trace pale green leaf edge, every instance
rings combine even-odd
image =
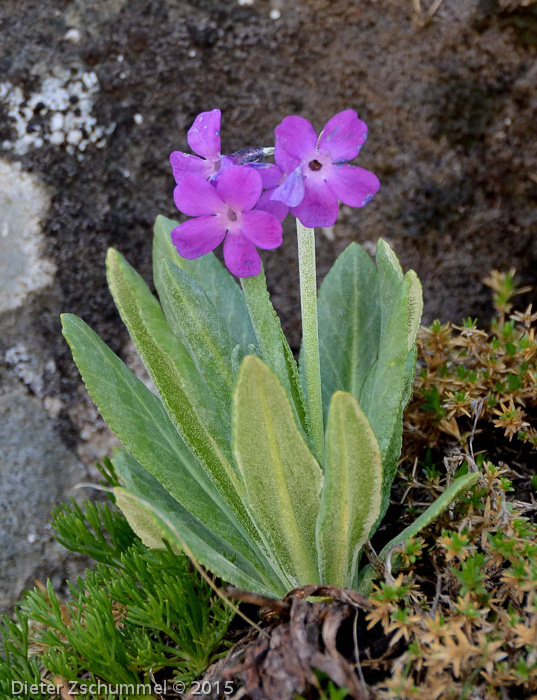
[[[135,497],[145,499],[166,516],[174,525],[194,554],[219,563],[221,555],[229,562],[229,566],[237,570],[235,578],[243,573],[250,578],[258,581],[257,592],[271,590],[273,595],[286,589],[271,568],[256,566],[236,548],[217,532],[211,531],[180,504],[149,471],[144,468],[126,449],[120,447],[114,449],[112,461],[117,475],[125,489]],[[143,534],[138,528],[148,524],[144,521],[138,525],[134,519],[130,524],[146,546],[154,546],[144,539]],[[155,540],[154,522],[148,533],[154,544]],[[223,571],[216,569],[211,569],[217,576],[223,576]],[[158,535],[157,544],[162,543]],[[214,553],[219,555],[216,559]]]
[[[119,502],[119,506],[129,522],[136,525],[142,522],[147,536],[151,541],[158,540],[167,541],[175,551],[182,551],[198,564],[204,567],[221,577],[225,581],[240,588],[253,591],[258,591],[267,595],[274,595],[274,590],[260,586],[259,582],[252,578],[236,567],[218,552],[209,550],[203,541],[191,534],[190,543],[194,546],[190,547],[185,536],[166,515],[147,500],[134,495],[124,489],[116,487],[113,492]]]
[[[166,410],[172,422],[189,448],[203,466],[223,497],[231,506],[243,523],[247,523],[249,519],[241,501],[242,487],[229,457],[215,439],[208,431],[186,392],[180,372],[173,359],[155,340],[150,324],[138,302],[139,300],[128,274],[134,271],[117,251],[110,249],[106,259],[109,287],[117,307],[140,356],[151,375]]]
[[[289,399],[279,380],[261,359],[248,355],[241,364],[233,406],[233,442],[236,459],[243,476],[249,508],[260,531],[266,539],[268,548],[275,553],[292,586],[318,582],[318,573],[315,530],[322,479],[322,471],[306,442],[298,425]]]
[[[263,548],[254,543],[229,506],[224,501],[205,471],[185,444],[171,422],[161,402],[124,364],[87,324],[72,314],[63,314],[61,318],[64,334],[86,387],[104,419],[131,453],[164,487],[186,510],[203,523],[212,531],[217,532],[244,555],[257,569],[265,571],[269,564]],[[137,423],[121,416],[121,411],[129,397],[133,402],[133,414],[141,425],[138,432],[132,432],[132,427]],[[111,386],[103,383],[103,368],[109,368],[113,389],[112,399],[108,400],[105,395]]]
[[[369,423],[352,394],[338,391],[333,396],[329,412],[326,433],[326,457],[324,467],[324,477],[316,534],[322,583],[351,588],[354,579],[359,553],[363,544],[367,541],[370,531],[380,512],[382,479],[382,464],[377,440]]]
[[[470,490],[480,477],[480,473],[472,472],[456,479],[446,491],[440,496],[410,525],[384,547],[378,557],[383,563],[390,552],[416,535],[440,516],[442,512],[448,508],[453,501],[466,491]],[[377,575],[369,564],[360,573],[358,579],[358,590],[366,595],[370,594],[373,588],[373,583]],[[397,561],[392,563],[392,573],[396,571]]]
[[[290,397],[300,426],[309,438],[311,433],[304,395],[301,384],[297,365],[282,328],[280,320],[272,304],[268,290],[264,271],[262,267],[258,276],[241,279],[241,283],[246,303],[254,330],[262,359],[265,363],[278,378]]]

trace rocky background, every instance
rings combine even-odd
[[[32,579],[50,577],[57,586],[84,564],[55,545],[46,522],[55,503],[70,496],[73,484],[94,478],[94,461],[111,450],[113,439],[87,398],[60,332],[59,313],[64,310],[81,315],[137,371],[142,373],[106,288],[104,262],[107,246],[114,245],[150,280],[151,226],[158,212],[174,217],[169,152],[186,149],[186,132],[199,110],[222,108],[224,152],[248,145],[271,145],[276,124],[290,112],[309,117],[319,129],[333,113],[352,106],[370,126],[370,137],[359,164],[378,173],[383,189],[365,210],[343,210],[336,228],[317,237],[321,276],[351,239],[364,243],[372,253],[378,236],[389,239],[405,266],[416,268],[424,284],[425,321],[476,316],[485,322],[490,312],[489,295],[480,281],[491,268],[517,268],[525,283],[534,284],[537,276],[537,4],[532,0],[81,0],[2,0],[0,7],[0,593],[0,608],[9,608]],[[299,344],[296,244],[290,224],[282,249],[264,255],[270,288],[294,348]]]

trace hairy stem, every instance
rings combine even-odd
[[[315,246],[315,237],[314,230],[305,228],[297,218],[297,231],[300,283],[303,338],[303,346],[308,407],[310,416],[313,443],[319,459],[323,459],[324,447],[324,435],[322,403],[318,327]]]

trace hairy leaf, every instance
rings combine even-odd
[[[242,363],[234,399],[233,426],[235,455],[245,484],[247,499],[257,524],[287,575],[292,586],[318,582],[315,528],[322,477],[321,469],[310,451],[298,426],[289,400],[279,381],[259,358],[248,356]]]
[[[171,232],[179,223],[159,215],[155,221],[153,247],[153,272],[155,285],[167,318],[171,316],[170,302],[163,284],[161,270],[163,261],[167,260],[176,265],[200,284],[222,318],[236,342],[240,345],[244,354],[248,354],[248,345],[256,343],[256,338],[242,291],[230,274],[212,252],[195,260],[188,260],[179,256],[171,240]]]
[[[276,589],[261,585],[257,579],[252,578],[236,567],[219,552],[209,550],[203,541],[197,540],[190,532],[188,538],[195,547],[191,547],[185,534],[169,516],[158,507],[143,498],[136,496],[124,489],[114,488],[114,494],[124,515],[134,527],[141,526],[144,530],[149,541],[168,541],[175,551],[183,551],[198,563],[216,573],[225,580],[248,590],[262,592],[267,591],[269,595],[276,595]],[[277,589],[281,596],[281,591],[286,589],[281,587]]]
[[[251,536],[257,537],[257,533],[241,497],[243,489],[229,444],[223,445],[212,435],[198,415],[190,396],[186,393],[180,370],[164,347],[160,346],[152,333],[151,325],[142,311],[133,281],[132,270],[116,251],[110,250],[107,260],[110,287],[119,310],[139,353],[150,372],[167,412],[185,442],[201,463],[225,500],[229,504]],[[215,344],[219,341],[217,336],[207,341]],[[173,273],[174,279],[176,274],[186,276],[176,268]],[[223,362],[223,358],[219,356],[217,360]],[[215,394],[217,389],[210,385]],[[192,309],[191,316],[196,315]]]
[[[377,270],[370,256],[363,248],[353,243],[340,255],[320,287],[318,308],[319,320],[319,342],[322,382],[323,403],[326,420],[332,396],[338,390],[352,393],[359,401],[364,382],[378,356],[381,326],[379,287]]]
[[[252,562],[260,566],[267,566],[266,560],[224,500],[206,472],[183,441],[170,420],[160,400],[146,388],[144,384],[133,375],[124,364],[82,320],[72,315],[62,315],[63,334],[71,348],[74,360],[81,374],[89,393],[106,421],[129,451],[164,487],[186,510],[199,520],[210,530],[217,533]]]
[[[286,592],[285,587],[268,566],[262,570],[256,569],[251,562],[217,533],[212,532],[182,507],[150,473],[146,470],[125,449],[115,449],[113,460],[114,468],[126,488],[115,491],[117,503],[136,533],[149,548],[162,548],[163,531],[154,514],[158,513],[163,514],[179,534],[198,562],[204,565],[217,575],[236,586],[252,586],[252,581],[256,582],[255,590],[280,595]],[[140,499],[151,504],[153,511],[140,504]]]
[[[324,466],[324,480],[321,493],[319,517],[317,523],[317,540],[322,583],[345,587],[352,587],[359,552],[379,514],[381,501],[382,469],[380,453],[377,441],[369,423],[352,394],[337,391],[333,396],[329,412],[326,435],[326,456]]]
[[[362,391],[360,405],[367,416],[378,440],[383,462],[383,501],[381,509],[381,518],[386,511],[389,501],[390,487],[395,475],[401,446],[402,422],[402,413],[409,396],[409,387],[413,377],[415,361],[415,341],[422,310],[421,284],[413,271],[408,272],[400,283],[398,293],[394,295],[392,287],[384,284],[382,258],[379,262],[379,272],[380,288],[388,286],[389,291],[384,296],[392,296],[391,303],[382,302],[382,327],[378,358],[367,378]]]
[[[136,497],[125,489],[120,487],[115,487],[113,491],[117,506],[121,511],[127,520],[132,529],[138,536],[146,547],[150,549],[166,549],[161,532],[150,515],[150,511],[140,505]],[[176,554],[182,550],[176,549]]]
[[[185,393],[189,398],[195,412],[218,443],[223,451],[227,450],[230,457],[230,397],[225,412],[216,405],[213,392],[204,381],[193,360],[189,350],[174,332],[166,320],[159,304],[142,278],[130,265],[118,251],[110,249],[107,255],[107,274],[110,289],[123,320],[140,355],[145,364],[145,350],[139,344],[144,335],[139,325],[144,328],[158,346],[170,357],[180,378]],[[146,367],[154,382],[159,380],[153,375],[154,367],[153,363],[147,363]],[[137,318],[142,320],[136,325]]]
[[[421,286],[415,273],[411,271],[404,276],[396,256],[386,242],[380,240],[377,247],[376,266],[366,252],[358,245],[352,244],[341,254],[322,284],[319,295],[319,336],[324,410],[327,411],[332,394],[338,390],[353,393],[370,424],[379,444],[383,468],[383,494],[380,515],[372,530],[378,526],[388,507],[390,491],[401,449],[403,412],[412,392],[416,358],[416,337],[422,310]]]
[[[201,285],[172,263],[166,261],[162,262],[161,278],[166,295],[170,303],[169,322],[175,333],[184,341],[199,372],[209,388],[220,411],[226,432],[229,426],[231,401],[235,380],[233,369],[234,360],[242,359],[243,354],[213,304],[204,291]]]
[[[241,281],[250,315],[263,361],[276,375],[291,399],[299,421],[304,430],[309,434],[308,418],[305,409],[305,403],[296,362],[281,327],[281,323],[271,302],[266,283],[266,278],[262,268],[260,272],[256,277],[243,278]]]

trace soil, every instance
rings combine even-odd
[[[3,0],[0,7],[0,77],[29,94],[38,87],[39,77],[55,67],[96,72],[99,83],[93,111],[98,123],[112,127],[104,149],[89,145],[82,158],[50,142],[17,157],[9,150],[2,155],[38,177],[51,192],[52,202],[44,227],[47,254],[58,267],[52,294],[34,294],[25,312],[38,342],[58,369],[43,392],[59,397],[62,408],[54,419],[54,430],[65,447],[74,454],[80,444],[82,430],[71,409],[80,405],[79,377],[60,333],[59,312],[67,311],[81,315],[116,352],[124,353],[128,341],[106,287],[104,260],[107,246],[115,246],[150,281],[152,224],[158,213],[175,217],[168,155],[173,150],[187,150],[186,132],[198,112],[217,107],[223,111],[223,151],[231,152],[248,145],[272,145],[274,128],[287,114],[304,114],[319,128],[337,111],[353,107],[370,126],[370,136],[358,164],[379,174],[383,187],[373,203],[363,210],[344,209],[332,234],[318,233],[318,264],[321,278],[347,243],[356,239],[372,250],[379,236],[392,243],[405,268],[414,267],[424,284],[425,321],[490,316],[489,293],[480,282],[491,268],[517,268],[525,284],[537,282],[537,5],[495,0],[445,0],[430,22],[419,21],[410,0],[287,0],[256,0],[251,4],[228,0]],[[263,255],[272,296],[294,350],[299,347],[298,293],[295,237],[289,220],[283,248]],[[0,102],[0,143],[13,138],[13,126]],[[22,339],[13,311],[9,337],[0,340],[3,350]],[[66,39],[73,29],[79,34],[76,41]],[[422,0],[423,15],[432,3]]]
[[[319,237],[318,254],[321,277],[349,240],[376,241],[381,235],[392,241],[404,265],[416,268],[425,286],[426,319],[488,315],[488,295],[479,282],[492,266],[515,266],[530,284],[536,276],[537,173],[536,14],[534,6],[502,13],[496,3],[447,0],[428,27],[419,28],[413,20],[412,2],[346,1],[287,2],[278,21],[269,17],[269,3],[258,0],[251,7],[224,0],[99,2],[95,3],[3,1],[3,69],[6,78],[28,89],[35,63],[85,64],[97,73],[101,86],[95,111],[101,124],[117,123],[106,149],[88,150],[82,163],[51,144],[22,157],[24,167],[39,174],[56,192],[45,228],[57,265],[62,309],[82,314],[116,350],[124,345],[125,335],[117,330],[117,317],[105,284],[103,260],[107,245],[118,246],[148,279],[150,275],[151,225],[159,212],[175,216],[168,153],[174,149],[186,149],[185,134],[197,112],[216,106],[223,110],[223,141],[228,152],[249,144],[272,144],[274,127],[289,112],[307,115],[319,128],[335,111],[354,106],[370,126],[370,139],[359,163],[379,174],[383,189],[369,209],[344,212],[332,242]],[[290,227],[282,250],[264,255],[268,278],[294,346],[298,346],[295,241]],[[76,46],[62,40],[69,26],[64,13],[74,4],[85,31]],[[63,344],[58,342],[58,319],[45,318],[68,380],[77,377]],[[145,121],[139,127],[132,119],[139,112]],[[3,123],[3,138],[9,137],[9,123]],[[119,9],[106,12],[99,5]]]

